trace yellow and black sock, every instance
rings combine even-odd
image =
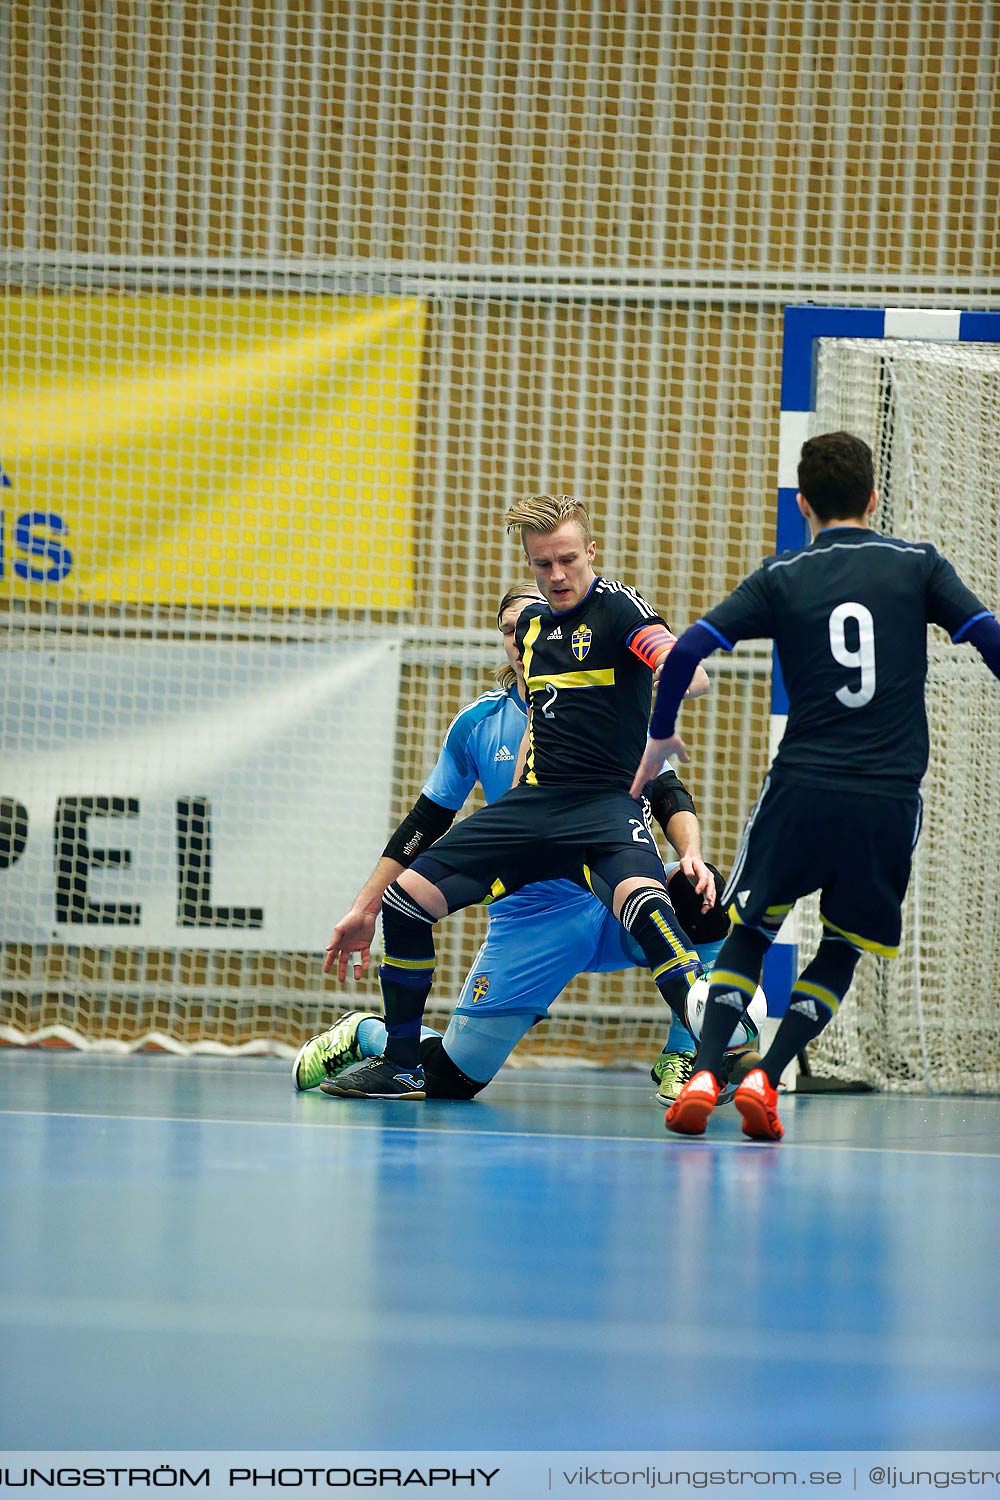
[[[856,947],[838,938],[824,937],[814,958],[793,985],[789,1005],[762,1065],[771,1085],[777,1087],[784,1069],[823,1030],[837,1010],[850,985],[860,954]]]
[[[764,957],[772,940],[752,927],[735,926],[723,946],[710,976],[710,987],[694,1071],[706,1069],[712,1072],[720,1083],[724,1082],[723,1057],[730,1038],[753,997],[758,985]]]

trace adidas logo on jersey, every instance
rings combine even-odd
[[[546,641],[561,640],[562,638],[561,626],[558,626],[546,636]]]
[[[510,762],[514,761],[515,757],[507,746],[501,746],[495,756],[495,762]]]
[[[737,893],[737,899],[741,904],[745,904],[750,895],[750,888],[745,888],[745,889]]]

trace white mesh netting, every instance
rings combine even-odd
[[[971,648],[951,645],[940,628],[930,628],[927,704],[932,755],[923,787],[924,821],[904,911],[903,945],[898,961],[863,958],[847,1002],[809,1053],[815,1072],[890,1088],[997,1092],[1000,1088],[1000,1020],[994,972],[1000,945],[1000,701],[994,679]],[[963,579],[990,608],[1000,596],[1000,477],[995,436],[1000,428],[1000,347],[825,339],[820,341],[815,432],[844,428],[862,435],[874,448],[880,503],[875,519],[876,529],[916,540],[930,540],[953,562]],[[809,949],[817,935],[814,913],[804,945]]]
[[[346,993],[319,971],[328,931],[422,784],[452,713],[490,682],[495,599],[523,570],[500,522],[511,499],[535,490],[575,491],[593,506],[601,570],[633,581],[676,627],[697,616],[772,548],[782,304],[806,299],[988,306],[997,296],[996,31],[977,6],[807,3],[508,4],[501,0],[322,0],[300,5],[197,0],[131,5],[13,0],[0,7],[0,266],[3,727],[2,1037],[181,1046],[293,1046],[348,1003],[375,998],[374,980]],[[762,649],[717,666],[712,696],[685,713],[707,854],[725,869],[766,762],[770,659]],[[646,977],[581,979],[522,1051],[637,1060],[658,1043],[663,1011]],[[481,937],[481,913],[442,926],[437,1015],[449,1007]]]

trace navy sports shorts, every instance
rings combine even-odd
[[[803,785],[769,776],[746,824],[737,857],[722,900],[733,920],[773,937],[790,908],[801,897],[820,890],[820,913],[825,931],[844,938],[860,948],[893,957],[897,954],[901,935],[901,906],[909,880],[912,856],[920,830],[922,801],[916,788],[901,788],[898,796],[859,789]]]
[[[491,804],[456,824],[410,867],[441,888],[453,910],[490,896],[496,898],[534,882],[562,878],[583,885],[613,891],[623,879],[639,877],[664,886],[664,868],[644,815],[644,806],[624,791],[597,791],[593,789],[519,785]]]

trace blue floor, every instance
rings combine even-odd
[[[642,1074],[509,1070],[474,1104],[372,1103],[293,1094],[288,1065],[270,1060],[115,1058],[8,1049],[0,1052],[0,1449],[497,1449],[995,1449],[1000,1431],[1000,1100],[806,1095],[783,1100],[786,1140],[779,1146],[744,1143],[733,1108],[718,1110],[703,1141],[669,1137]]]

